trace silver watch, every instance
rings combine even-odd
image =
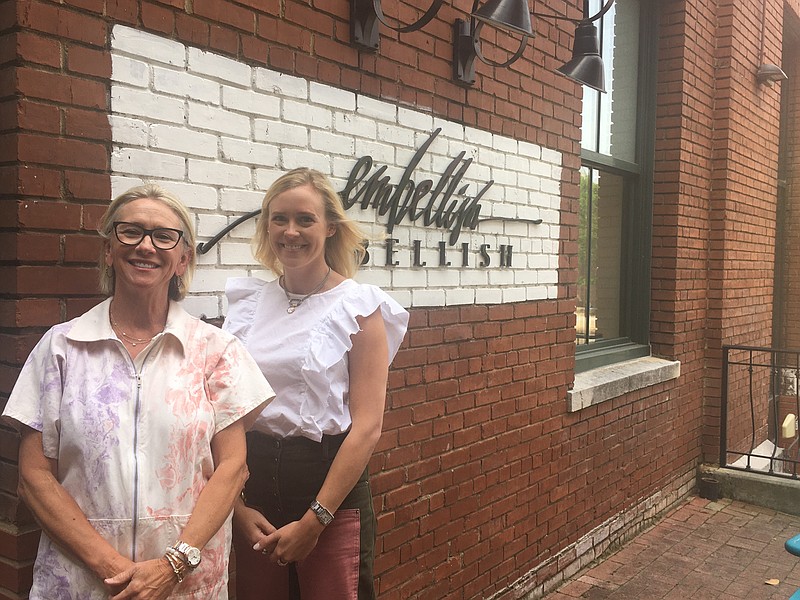
[[[201,554],[199,549],[179,540],[171,547],[179,552],[185,557],[185,561],[188,567],[193,570],[201,563]]]
[[[310,508],[315,514],[318,520],[323,526],[327,526],[332,522],[334,518],[333,514],[316,500],[311,503]]]

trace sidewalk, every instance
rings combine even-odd
[[[724,499],[714,502],[692,497],[687,503],[674,510],[651,529],[642,534],[615,553],[546,596],[546,600],[573,600],[577,598],[593,600],[713,600],[717,599],[786,600],[800,587],[800,559],[789,554],[783,547],[785,540],[800,532],[800,518],[752,505]],[[771,579],[780,580],[776,586],[764,582]]]

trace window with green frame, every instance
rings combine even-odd
[[[605,94],[584,86],[582,117],[582,134],[576,322],[576,371],[582,371],[633,358],[649,355],[649,317],[653,147],[655,90],[656,3],[648,0],[616,0],[609,11],[597,22],[605,68]],[[602,6],[601,0],[590,0],[591,14],[596,14]]]

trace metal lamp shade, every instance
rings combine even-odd
[[[490,0],[470,15],[475,19],[496,27],[506,30],[530,36],[533,35],[529,8],[526,0]]]
[[[556,70],[572,79],[601,92],[605,92],[604,64],[600,53],[598,31],[595,25],[590,22],[583,21],[578,25],[573,49],[573,58],[567,63]]]

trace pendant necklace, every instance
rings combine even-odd
[[[287,314],[292,314],[306,299],[320,291],[325,284],[332,271],[331,267],[329,267],[327,272],[320,283],[309,293],[299,298],[291,296],[289,291],[285,287],[283,274],[279,279],[279,284],[284,291],[285,294],[289,303],[287,309]]]
[[[143,344],[148,343],[156,336],[154,335],[149,338],[137,338],[128,334],[122,330],[120,326],[115,320],[109,306],[109,315],[111,324],[114,329],[120,336],[122,338],[129,343],[135,348],[138,344]]]

